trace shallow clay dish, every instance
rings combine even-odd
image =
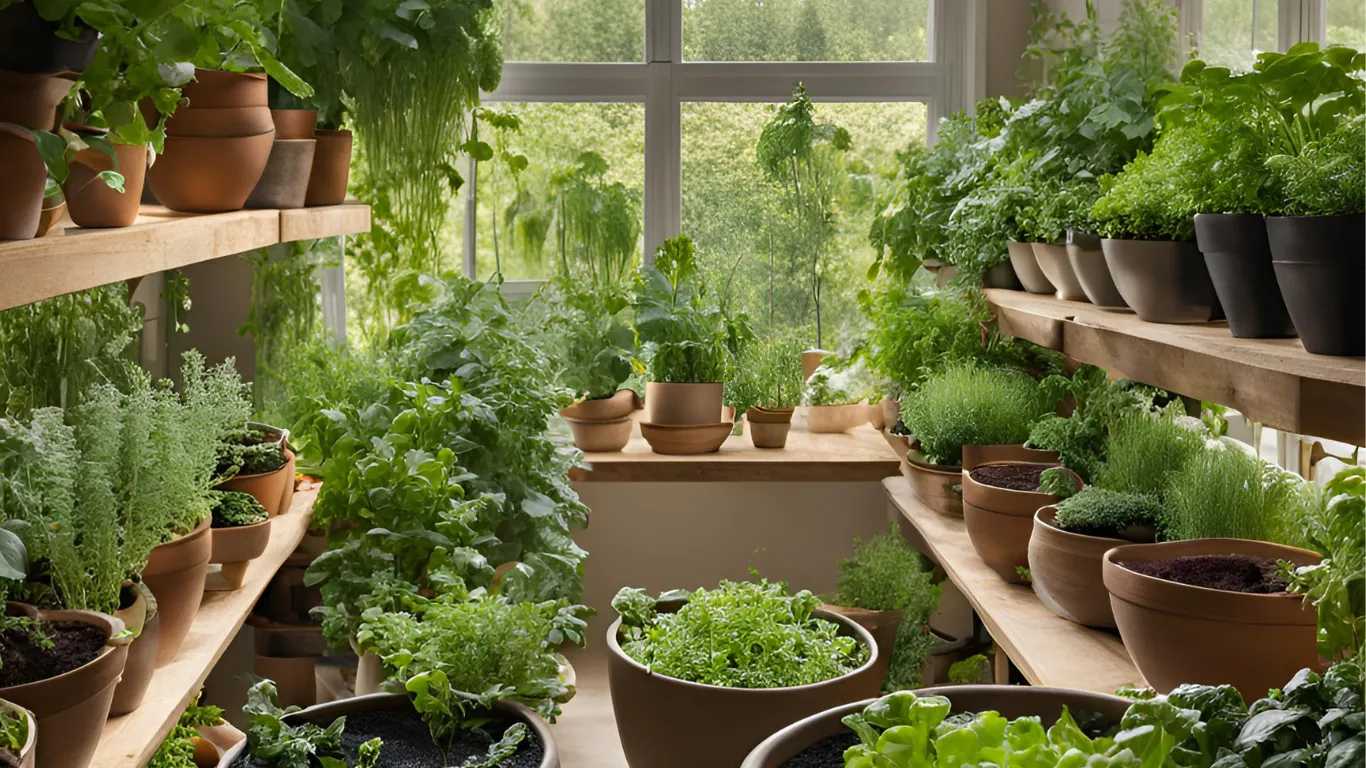
[[[656,453],[667,455],[698,455],[716,452],[732,433],[735,424],[726,422],[712,424],[680,426],[653,424],[642,421],[641,428],[642,435]]]

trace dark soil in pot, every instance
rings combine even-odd
[[[49,679],[81,667],[95,658],[106,643],[106,633],[100,628],[90,624],[72,621],[57,621],[45,624],[43,628],[54,646],[50,649],[41,648],[24,630],[10,630],[4,633],[0,648],[0,689]]]
[[[442,768],[462,765],[469,757],[484,757],[489,746],[498,740],[509,727],[518,721],[506,718],[496,719],[480,728],[465,732],[453,745],[444,762],[440,750],[433,744],[428,727],[417,713],[411,710],[392,709],[363,711],[346,716],[342,745],[349,765],[356,760],[359,746],[374,737],[380,737],[383,743],[378,764],[379,768]],[[500,764],[500,768],[539,768],[545,752],[534,731],[530,728],[513,758]],[[231,768],[266,768],[270,762],[243,755],[231,763]]]
[[[1206,555],[1182,557],[1166,560],[1120,562],[1125,568],[1144,575],[1197,587],[1250,594],[1279,594],[1287,592],[1287,584],[1279,577],[1276,559],[1237,554],[1231,555]]]
[[[843,768],[843,754],[845,750],[860,743],[859,736],[851,731],[845,734],[838,734],[825,738],[809,747],[783,763],[781,768]]]
[[[1225,312],[1232,335],[1238,338],[1284,338],[1296,335],[1276,280],[1264,217],[1254,214],[1202,214],[1195,215],[1198,246],[1203,254],[1216,293]]]
[[[999,464],[982,466],[970,471],[969,475],[976,481],[985,485],[1012,490],[1031,492],[1038,492],[1040,485],[1040,476],[1051,467],[1034,464]]]

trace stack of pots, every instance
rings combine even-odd
[[[265,169],[246,202],[246,207],[254,209],[295,209],[304,207],[316,151],[316,110],[270,110],[270,116],[276,132]]]
[[[770,408],[757,406],[747,409],[745,416],[749,424],[751,439],[756,448],[781,449],[785,447],[795,409],[791,408]]]
[[[1366,298],[1361,287],[1366,279],[1366,216],[1360,213],[1334,216],[1272,216],[1265,219],[1275,277],[1286,307],[1306,350],[1314,354],[1341,356],[1360,356],[1366,353]]]
[[[56,127],[58,106],[74,86],[76,74],[70,72],[42,73],[0,69],[0,168],[4,168],[4,183],[0,185],[0,240],[26,240],[39,236],[44,217],[44,201],[48,172],[31,131],[53,131]],[[17,8],[29,8],[25,3],[0,12],[8,17]],[[9,62],[9,52],[0,50],[0,63]],[[4,17],[0,17],[0,30],[4,27]]]
[[[642,435],[656,453],[671,455],[693,455],[716,452],[735,428],[733,422],[723,421],[722,408],[724,383],[682,383],[648,382],[646,386],[646,420],[641,424]]]
[[[633,423],[632,414],[639,406],[639,398],[633,390],[623,389],[608,397],[581,401],[558,411],[570,427],[576,447],[587,453],[598,452],[616,452],[622,450],[630,439]]]

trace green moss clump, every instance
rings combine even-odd
[[[1150,494],[1130,493],[1110,490],[1092,486],[1075,495],[1056,504],[1055,526],[1063,530],[1084,535],[1127,538],[1126,532],[1136,528],[1146,528],[1155,529],[1162,514],[1162,506],[1158,499]]]

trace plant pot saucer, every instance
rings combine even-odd
[[[666,455],[699,455],[716,452],[731,434],[734,428],[734,424],[727,422],[699,425],[665,425],[640,422],[642,435],[655,453]]]

